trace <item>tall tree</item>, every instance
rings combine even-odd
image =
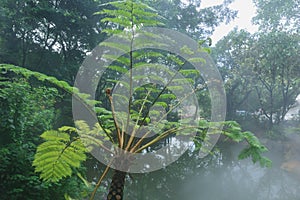
[[[266,33],[259,33],[252,35],[243,31],[238,32],[235,30],[228,35],[223,39],[217,43],[213,54],[217,64],[223,76],[226,85],[228,101],[229,114],[233,116],[237,109],[248,111],[252,113],[260,111],[258,114],[268,120],[268,126],[271,130],[274,124],[278,124],[285,119],[286,114],[293,105],[298,94],[300,93],[299,88],[299,53],[300,49],[299,42],[299,36],[296,34],[275,31]],[[251,97],[251,103],[248,103],[250,108],[243,104],[249,97]]]
[[[75,74],[87,51],[91,50],[101,39],[101,26],[98,22],[100,17],[93,15],[98,9],[99,1],[87,0],[87,1],[47,0],[38,1],[34,0],[27,0],[23,1],[15,0],[1,0],[0,37],[0,43],[1,47],[0,58],[0,63],[9,63],[28,68],[59,77],[72,83],[74,79]]]
[[[265,114],[269,121],[270,127],[273,123],[277,123],[283,120],[286,114],[297,95],[299,95],[299,55],[299,39],[300,41],[299,33],[300,29],[299,28],[300,19],[299,15],[300,9],[300,2],[296,0],[278,1],[280,0],[270,1],[253,0],[257,8],[257,15],[253,18],[253,22],[259,25],[260,30],[256,37],[259,44],[255,47],[253,52],[261,62],[255,62],[255,69],[258,73],[262,72],[266,72],[267,77],[260,78],[264,89],[269,94],[269,98],[263,97],[264,96],[262,91],[257,93],[260,99],[261,105],[267,103],[269,108],[274,107],[270,110],[274,111],[274,115],[269,111],[269,115]],[[261,48],[261,52],[258,52],[258,48]],[[275,99],[271,100],[271,97],[276,97]]]
[[[265,34],[258,34],[257,43],[252,47],[251,52],[253,67],[258,83],[255,87],[262,111],[269,121],[269,127],[272,128],[273,124],[277,124],[284,120],[286,114],[294,103],[297,96],[300,92],[299,88],[300,84],[299,73],[300,60],[298,56],[300,52],[299,36],[296,34],[291,34],[284,32],[272,32]]]
[[[227,96],[227,116],[228,120],[236,120],[241,116],[237,116],[237,110],[243,110],[247,112],[254,112],[256,108],[254,104],[248,107],[245,106],[245,103],[249,97],[251,93],[255,92],[253,85],[254,72],[252,71],[251,62],[249,62],[250,53],[254,40],[250,33],[243,30],[237,31],[239,30],[235,29],[217,43],[215,47],[212,50],[212,54],[225,83],[225,87]]]
[[[297,0],[288,0],[284,1],[278,0],[269,1],[259,0],[253,0],[257,8],[257,15],[253,18],[254,23],[259,25],[261,30],[266,31],[290,31],[294,32],[299,33],[300,15],[300,2]]]
[[[229,22],[236,17],[237,11],[231,10],[228,6],[234,1],[230,0],[223,0],[222,4],[206,8],[202,8],[201,0],[193,0],[185,1],[175,0],[169,1],[159,0],[153,1],[145,0],[145,2],[155,8],[160,15],[164,17],[163,21],[166,25],[166,27],[185,33],[197,40],[205,38],[209,36],[214,32],[215,28],[223,22]]]
[[[59,77],[72,83],[76,72],[87,52],[97,45],[105,36],[102,31],[106,27],[107,23],[99,23],[99,19],[105,17],[105,15],[92,15],[99,10],[98,5],[109,1],[105,0],[70,1],[64,0],[41,0],[43,1],[29,0],[22,1],[16,0],[2,0],[0,23],[0,44],[1,48],[0,55],[0,63],[9,63],[28,68]],[[223,4],[209,8],[199,9],[199,5],[192,2],[185,4],[179,1],[143,1],[150,3],[156,8],[159,14],[165,18],[164,22],[171,28],[187,33],[197,39],[206,37],[213,32],[214,28],[224,21],[229,21],[235,17],[235,13],[226,6],[232,1],[226,0]]]

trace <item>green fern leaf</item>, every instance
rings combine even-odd
[[[119,57],[115,55],[104,54],[103,57],[104,58],[105,58],[112,61],[118,61],[118,62],[127,66],[129,66],[130,62],[129,58],[127,58],[123,56]]]
[[[197,70],[193,69],[187,69],[183,70],[178,71],[184,76],[191,76],[189,75],[195,76],[199,76],[200,74],[201,73]]]
[[[33,160],[33,165],[35,168],[35,172],[39,172],[42,179],[46,181],[56,182],[65,177],[71,176],[72,172],[72,168],[78,168],[82,161],[86,160],[86,149],[82,143],[79,138],[75,138],[71,139],[70,135],[62,130],[74,132],[74,128],[68,127],[63,127],[58,131],[46,131],[40,136],[47,141],[38,146],[34,161]]]
[[[204,58],[196,57],[195,58],[191,58],[187,60],[190,62],[195,63],[201,63],[206,64],[206,60]]]
[[[18,74],[24,76],[25,78],[34,77],[41,81],[45,81],[52,84],[68,93],[72,95],[77,99],[86,104],[92,107],[93,106],[97,105],[95,104],[99,104],[102,102],[96,101],[92,101],[88,98],[90,98],[90,95],[82,93],[80,93],[78,89],[71,86],[66,82],[64,81],[60,81],[53,77],[48,76],[44,74],[42,74],[38,72],[34,72],[27,69],[12,65],[6,64],[0,64],[0,69],[11,71],[16,74]]]
[[[129,70],[125,68],[120,66],[115,65],[111,65],[107,68],[113,70],[122,74],[127,72]]]

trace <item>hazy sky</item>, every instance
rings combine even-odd
[[[225,25],[226,24],[223,24],[216,28],[215,32],[212,36],[213,42],[214,44],[224,36],[228,34],[233,28],[237,26],[240,29],[245,29],[252,33],[256,31],[257,27],[252,25],[251,22],[252,17],[254,17],[256,10],[254,5],[251,0],[235,0],[235,2],[230,5],[230,9],[231,8],[235,10],[238,10],[238,15],[236,19],[229,24]],[[202,8],[215,5],[220,4],[224,1],[222,0],[202,0],[201,6]]]

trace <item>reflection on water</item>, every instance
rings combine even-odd
[[[175,163],[165,169],[147,174],[139,174],[133,175],[133,178],[128,179],[126,184],[126,199],[148,200],[168,200],[166,199],[185,200],[256,200],[300,200],[300,174],[295,173],[295,169],[300,170],[300,166],[296,161],[284,162],[284,153],[282,150],[282,145],[271,145],[269,154],[267,155],[273,162],[272,168],[261,168],[258,164],[254,164],[249,160],[238,161],[236,158],[239,147],[223,146],[222,153],[216,153],[203,159],[197,159],[196,154],[191,153],[187,153]]]
[[[179,194],[180,198],[177,199],[193,200],[195,199],[218,200],[227,200],[231,199],[236,200],[276,200],[274,199],[283,200],[300,199],[299,189],[300,189],[299,181],[295,179],[287,173],[277,167],[273,167],[272,169],[263,169],[256,165],[247,162],[243,162],[232,168],[219,168],[217,171],[211,172],[203,176],[197,176],[183,184],[183,192]]]

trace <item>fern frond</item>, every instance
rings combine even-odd
[[[128,53],[130,51],[130,47],[127,45],[121,44],[123,43],[108,42],[103,42],[99,45],[104,46],[105,46],[120,50],[124,53]]]
[[[124,67],[116,65],[111,65],[107,68],[117,72],[122,74],[127,72],[129,70],[125,67]]]
[[[111,133],[113,133],[109,130],[106,130],[106,132],[102,129],[104,128],[100,126],[99,123],[96,123],[91,129],[90,127],[85,121],[81,120],[74,121],[77,128],[77,132],[80,137],[81,142],[86,146],[89,151],[91,151],[95,148],[101,148],[109,152],[110,153],[112,153],[110,149],[107,148],[109,147],[104,146],[104,142],[107,141],[113,141]],[[113,126],[113,121],[111,123]],[[111,120],[113,119],[108,119]]]
[[[163,53],[152,51],[134,51],[133,54],[133,58],[136,60],[144,59],[147,58],[147,59],[156,58],[156,59],[158,58],[162,58],[166,55],[161,54]]]
[[[201,63],[206,64],[206,60],[204,58],[196,57],[194,58],[189,58],[188,61],[192,63]]]
[[[66,92],[67,93],[72,95],[77,99],[82,102],[83,102],[87,105],[92,107],[96,105],[97,104],[101,104],[101,102],[93,100],[94,101],[89,100],[90,96],[89,94],[80,93],[78,89],[69,85],[67,82],[58,80],[54,77],[49,76],[41,73],[32,71],[27,69],[12,65],[8,64],[0,64],[0,69],[2,69],[13,72],[13,73],[24,76],[27,79],[31,77],[34,77],[40,81],[50,83]]]
[[[125,18],[130,19],[132,15],[132,13],[127,10],[131,8],[128,6],[127,6],[125,7],[121,10],[121,9],[114,10],[104,9],[101,11],[97,13],[100,14],[105,14],[111,16],[117,17],[121,17]]]
[[[100,21],[103,22],[110,22],[120,25],[124,27],[130,27],[131,25],[130,21],[125,20],[121,18],[105,17],[107,18],[104,18]]]
[[[153,26],[164,25],[158,20],[156,19],[161,18],[163,18],[162,17],[158,15],[156,10],[145,4],[139,1],[131,0],[126,0],[122,1],[115,1],[105,4],[101,4],[104,6],[110,5],[114,7],[116,9],[104,9],[101,11],[94,14],[99,14],[107,16],[108,17],[103,18],[101,22],[107,22],[112,23],[116,25],[121,29],[132,29],[134,25],[135,27],[140,28],[146,26]]]
[[[122,35],[123,31],[124,30],[114,29],[106,29],[101,32],[108,34],[109,35],[114,35],[118,36]]]
[[[178,73],[180,73],[184,76],[200,76],[200,72],[198,70],[192,69],[182,69],[178,71],[180,72]]]
[[[71,176],[72,172],[72,168],[78,168],[82,161],[86,160],[86,149],[82,142],[77,138],[71,138],[69,134],[62,130],[70,131],[74,131],[74,129],[69,127],[64,127],[57,131],[48,131],[44,132],[41,136],[46,141],[38,146],[34,161],[33,160],[33,165],[35,168],[35,172],[41,173],[40,177],[46,181],[57,182],[64,177]]]
[[[265,167],[269,167],[272,165],[272,161],[269,159],[261,155],[269,150],[262,144],[260,142],[256,136],[252,133],[247,131],[243,132],[240,126],[237,122],[233,121],[225,121],[227,122],[223,122],[224,128],[222,132],[221,133],[230,139],[236,142],[239,142],[246,141],[248,144],[239,154],[238,158],[241,159],[251,158],[253,162],[254,163],[259,162],[261,166]],[[214,122],[205,122],[201,119],[199,126],[199,131],[207,130],[208,128],[212,129],[215,127],[217,127],[221,124]],[[206,141],[209,137],[209,135],[205,135],[206,139]],[[202,145],[201,142],[199,143],[196,142],[196,145]],[[216,135],[220,132],[217,130]],[[213,131],[212,134],[216,134]]]
[[[121,57],[114,55],[109,54],[105,54],[104,53],[103,58],[109,59],[108,60],[120,62],[118,63],[123,64],[126,66],[127,66],[131,63],[130,62],[129,58],[128,58],[124,56],[119,56]]]

